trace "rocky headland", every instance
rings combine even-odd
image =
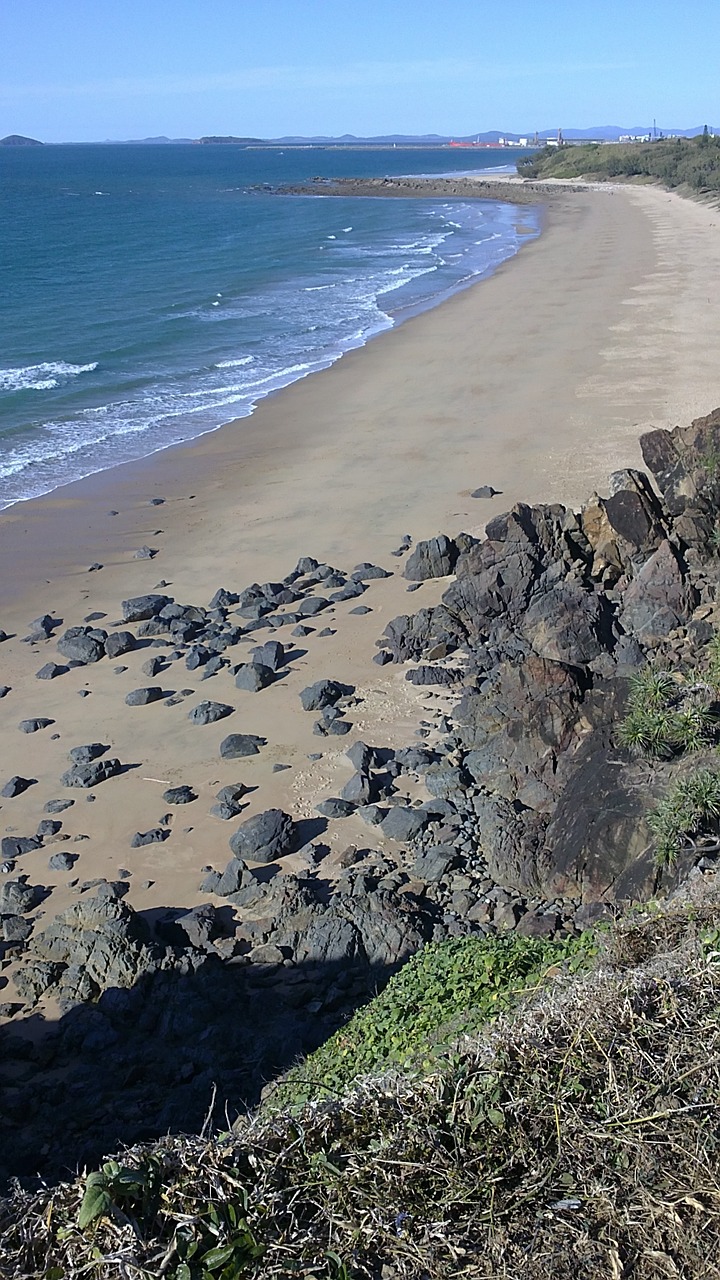
[[[57,1178],[119,1144],[223,1122],[258,1102],[267,1083],[327,1037],[426,941],[511,932],[543,940],[579,935],[589,924],[714,867],[718,836],[711,816],[682,833],[673,857],[659,862],[651,815],[676,782],[716,761],[717,692],[705,672],[720,613],[720,409],[686,427],[648,432],[640,440],[647,473],[626,469],[610,476],[607,496],[593,495],[577,513],[560,505],[519,505],[489,520],[484,537],[444,536],[389,547],[387,565],[364,562],[343,570],[305,555],[281,581],[215,584],[203,601],[179,602],[162,579],[154,591],[119,602],[119,617],[35,618],[24,641],[39,656],[37,715],[18,724],[22,735],[56,735],[56,722],[43,705],[42,689],[112,663],[137,726],[136,748],[163,730],[159,707],[176,708],[173,734],[204,735],[224,781],[210,797],[204,776],[147,780],[160,787],[155,823],[129,835],[128,864],[112,876],[83,876],[83,832],[72,833],[80,804],[101,808],[105,797],[137,764],[103,734],[103,705],[84,695],[73,721],[85,731],[65,752],[52,792],[19,772],[2,780],[3,816],[10,825],[17,796],[36,821],[4,826],[0,887],[2,970],[0,1113],[2,1178]],[[334,669],[296,692],[302,655],[335,628],[357,627],[390,574],[403,576],[410,594],[433,582],[443,590],[440,602],[393,618],[377,641],[376,666],[398,668],[434,709],[401,746],[361,737],[367,693]],[[318,739],[307,777],[296,779],[296,808],[263,803],[242,777],[245,764],[278,748],[263,731],[263,703],[273,689],[292,699]],[[634,677],[646,668],[671,673],[678,711],[701,705],[701,730],[692,743],[639,753],[620,734]],[[194,905],[142,908],[143,868],[187,866],[188,818],[208,802],[222,854],[195,866]],[[307,809],[313,773],[331,750],[334,792]],[[142,683],[127,665],[142,658]],[[478,505],[494,494],[489,485],[477,491]],[[14,691],[1,686],[6,715]],[[14,638],[0,631],[0,653]]]

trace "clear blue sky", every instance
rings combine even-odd
[[[161,135],[193,137],[216,132],[268,137],[286,134],[468,133],[496,128],[514,131],[607,124],[679,127],[720,123],[717,63],[720,40],[720,4],[713,0],[604,0],[603,4],[576,0],[366,0],[353,4],[323,0],[0,0],[0,136],[16,132],[55,142]]]

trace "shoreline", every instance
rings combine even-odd
[[[239,1053],[226,1019],[246,978],[262,1031],[266,1000],[288,984],[289,1022],[277,1024],[291,1058],[325,1036],[364,987],[337,990],[337,969],[356,954],[392,968],[427,939],[473,928],[578,928],[615,878],[589,870],[588,893],[570,873],[541,887],[502,861],[507,777],[528,821],[546,822],[566,796],[554,794],[557,758],[536,701],[491,699],[482,729],[500,713],[509,728],[489,794],[459,782],[470,757],[452,712],[467,675],[483,671],[485,613],[478,602],[479,651],[447,647],[434,619],[419,647],[403,642],[413,627],[401,622],[387,642],[387,664],[372,661],[389,621],[437,605],[448,587],[462,621],[462,577],[404,577],[408,547],[439,534],[481,536],[486,523],[519,502],[534,504],[539,533],[519,553],[531,576],[546,540],[550,550],[545,599],[551,601],[561,572],[562,606],[554,634],[571,647],[543,655],[544,616],[526,609],[535,636],[518,680],[574,730],[560,748],[558,787],[591,725],[573,694],[575,649],[584,645],[584,612],[605,588],[605,568],[579,553],[562,507],[578,507],[620,467],[641,467],[640,433],[691,420],[720,402],[720,306],[707,291],[720,257],[713,212],[670,195],[616,190],[608,200],[586,191],[552,203],[545,233],[485,280],[401,325],[327,369],[266,399],[250,418],[0,514],[5,600],[0,615],[1,702],[3,889],[14,884],[15,900],[4,898],[0,1021],[46,1091],[73,1057],[73,1026],[92,1027],[78,1054],[84,1073],[101,1061],[116,1069],[112,1007],[119,1011],[122,1048],[152,1027],[140,1111],[154,1130],[188,1126],[187,1097],[204,1117],[218,1057],[165,1063],[166,995],[186,1046],[203,1041],[184,998],[193,965],[222,1009],[216,1024],[229,1056],[225,1098],[260,1096],[237,1078]],[[168,949],[155,994],[135,1026],[148,957],[126,947],[129,968],[119,975],[105,944],[119,916]],[[28,1137],[12,1119],[18,1157],[32,1176],[48,1150],[67,1160],[65,1123],[47,1145],[48,1109]],[[345,737],[304,708],[302,693],[324,680],[341,682]],[[515,672],[522,620],[499,609],[486,648]],[[237,845],[245,823],[279,810],[291,833],[276,847]],[[272,638],[286,646],[277,674],[261,685],[244,682],[259,644]],[[72,787],[63,779],[77,747],[110,768],[98,785]],[[155,591],[176,602],[158,628],[121,602]],[[119,1136],[134,1132],[124,1085],[101,1071],[100,1098],[109,1079]],[[97,626],[95,660],[70,666],[76,637],[67,629]],[[197,944],[174,953],[177,920],[197,909]],[[234,734],[252,735],[261,746],[254,755],[227,755],[220,742]],[[205,700],[222,704],[217,724],[188,718]],[[436,792],[409,746],[434,753]],[[129,649],[104,650],[105,637],[132,625]],[[427,861],[457,855],[461,871],[445,879]],[[522,580],[512,535],[507,537],[507,583]],[[706,582],[697,621],[715,618],[715,590]],[[595,692],[594,643],[577,658]],[[271,1034],[260,1076],[270,1078],[279,1064]],[[253,612],[259,596],[271,601],[278,628]],[[103,1042],[105,1007],[92,1001],[110,990],[110,1042]],[[358,561],[380,566],[355,593]],[[182,1118],[163,1111],[168,1079]],[[532,684],[538,666],[566,685]],[[509,740],[520,722],[524,727],[519,761]],[[36,680],[47,663],[64,664],[53,679]],[[91,1047],[95,1015],[101,1020],[99,1058]],[[596,691],[602,688],[611,654],[602,653]],[[60,961],[56,977],[33,956]],[[420,841],[409,833],[422,805]],[[408,681],[414,662],[435,664]],[[242,848],[251,868],[229,861]],[[693,591],[677,607],[688,619]],[[574,828],[565,845],[577,857]],[[492,485],[492,498],[471,494]]]
[[[445,583],[429,582],[411,596],[390,553],[408,532],[416,541],[441,532],[481,534],[486,521],[519,501],[579,504],[619,466],[640,466],[639,431],[690,420],[720,401],[714,358],[720,336],[720,308],[699,303],[711,252],[720,253],[708,225],[712,212],[661,192],[632,192],[600,200],[590,191],[553,202],[544,234],[486,279],[342,358],[336,365],[266,398],[250,418],[11,508],[0,515],[3,562],[3,682],[9,686],[0,741],[16,772],[39,780],[27,793],[2,804],[2,829],[34,830],[39,803],[57,794],[69,746],[102,738],[120,758],[143,764],[100,791],[97,804],[74,806],[66,831],[83,835],[82,877],[110,876],[127,861],[129,835],[157,823],[160,790],[150,779],[202,780],[203,805],[195,805],[193,830],[168,860],[160,847],[134,856],[130,901],[137,908],[195,904],[200,867],[227,858],[227,829],[206,815],[215,788],[234,781],[237,769],[217,761],[217,743],[185,729],[184,709],[135,711],[124,706],[124,692],[144,683],[140,668],[148,650],[128,654],[122,676],[106,661],[39,685],[34,673],[57,654],[55,641],[22,644],[32,618],[48,612],[69,627],[95,612],[114,622],[122,600],[165,584],[176,601],[206,604],[219,586],[233,590],[285,576],[301,555],[312,555],[349,572],[358,561],[374,561],[395,574],[367,591],[368,616],[349,618],[351,601],[329,616],[331,636],[308,638],[307,651],[286,681],[258,695],[236,694],[227,676],[202,684],[199,672],[175,672],[172,687],[184,682],[200,697],[227,697],[237,708],[238,728],[266,736],[274,749],[251,766],[250,814],[272,805],[311,811],[319,798],[336,793],[344,769],[342,743],[309,769],[306,759],[320,747],[296,698],[300,688],[326,675],[356,684],[365,701],[356,726],[366,740],[406,746],[427,707],[426,692],[405,683],[402,670],[374,666],[375,642],[391,618],[438,602]],[[47,851],[28,857],[27,870],[53,887],[49,910],[60,911],[74,898],[63,874],[47,877]],[[61,736],[17,733],[20,719],[47,714]],[[342,838],[368,839],[359,820],[349,819]],[[488,483],[499,492],[490,500],[472,499],[470,491]],[[153,889],[137,891],[134,878],[151,869]],[[158,552],[152,560],[134,558],[144,544]]]

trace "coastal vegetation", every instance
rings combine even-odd
[[[659,182],[671,188],[684,188],[698,194],[720,191],[720,137],[703,133],[695,138],[666,138],[647,143],[620,144],[614,145],[595,143],[577,146],[547,147],[519,161],[517,167],[519,175],[528,178],[590,178],[594,180],[631,179]]]
[[[527,1277],[531,1280],[609,1275],[651,1280],[664,1275],[708,1276],[707,1262],[720,1250],[720,1196],[717,1191],[717,1141],[714,1124],[720,1080],[720,907],[715,890],[701,880],[694,896],[631,913],[602,935],[591,971],[572,976],[565,963],[554,967],[557,976],[489,1027],[473,1017],[474,996],[463,1010],[475,1033],[457,1035],[458,991],[447,978],[467,964],[467,954],[452,945],[426,949],[423,970],[434,998],[446,990],[447,1035],[432,1060],[396,1074],[381,1066],[349,1092],[279,1113],[261,1113],[219,1136],[172,1137],[128,1150],[90,1174],[33,1195],[19,1190],[0,1207],[0,1245],[7,1275],[57,1280],[82,1273],[93,1280],[164,1275],[170,1280],[272,1280],[299,1275],[312,1280],[372,1280],[376,1277]]]

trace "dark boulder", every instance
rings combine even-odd
[[[33,733],[50,726],[56,722],[52,718],[37,717],[21,721],[18,725],[19,730],[27,734]]]
[[[329,706],[333,706],[342,698],[355,692],[353,686],[344,685],[337,681],[324,679],[302,690],[299,697],[304,711],[317,711]]]
[[[38,780],[34,779],[29,779],[16,774],[6,783],[0,791],[0,797],[7,798],[13,798],[19,796]]]
[[[36,674],[36,678],[43,680],[50,680],[67,673],[70,668],[51,662],[47,662]]]
[[[235,678],[235,686],[239,689],[255,692],[261,691],[273,683],[275,676],[274,669],[259,662],[255,661],[249,663],[242,664],[236,669]]]
[[[41,847],[41,838],[35,837],[20,837],[12,835],[3,836],[0,844],[2,860],[12,861],[16,858]]]
[[[434,578],[449,576],[453,571],[458,558],[458,549],[456,543],[443,534],[426,541],[419,542],[405,564],[403,574],[406,579],[413,581],[423,581]]]
[[[258,754],[260,747],[265,745],[266,739],[257,735],[247,734],[231,734],[220,743],[220,756],[224,759],[230,759],[241,758]]]
[[[68,754],[71,761],[75,764],[85,764],[94,761],[104,754],[109,748],[103,744],[95,741],[94,743],[86,744],[71,748]]]
[[[58,641],[57,646],[60,653],[70,661],[84,665],[92,664],[98,662],[105,655],[105,648],[104,641],[94,636],[72,628],[64,634]]]
[[[203,701],[188,713],[188,719],[193,723],[199,725],[211,724],[232,714],[235,709],[230,705],[212,701]]]
[[[409,843],[416,839],[425,829],[429,820],[429,816],[427,812],[398,805],[391,807],[380,825],[380,830],[383,836],[403,843]]]
[[[163,801],[168,804],[175,805],[182,805],[190,803],[197,799],[197,795],[190,786],[184,785],[168,788],[163,794]]]
[[[658,549],[642,566],[625,592],[620,620],[625,632],[634,635],[642,644],[651,644],[665,637],[673,630],[687,622],[698,601],[697,592],[688,579],[687,566],[678,548],[666,539]]]
[[[146,620],[157,616],[165,606],[172,603],[171,597],[158,594],[148,594],[123,601],[121,605],[124,622],[133,622]]]
[[[129,692],[124,699],[127,706],[143,706],[163,699],[163,689],[159,686],[150,686],[138,688]]]
[[[240,826],[230,839],[230,849],[236,857],[263,863],[269,863],[289,852],[295,835],[295,826],[289,815],[278,809],[270,809],[249,819]]]
[[[106,654],[108,658],[113,659],[133,650],[136,646],[136,640],[134,635],[130,631],[125,630],[121,631],[112,632],[108,635],[104,645]]]
[[[97,761],[76,765],[64,773],[61,778],[62,785],[68,787],[91,788],[108,779],[120,773],[122,767],[120,761],[114,757],[110,759]]]

